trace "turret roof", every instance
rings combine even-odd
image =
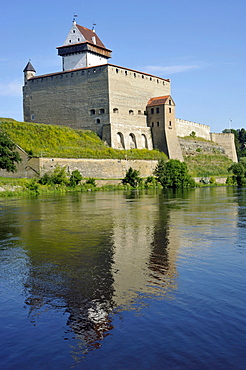
[[[29,61],[23,71],[23,72],[32,71],[36,73],[36,71],[33,66],[30,62],[31,61]]]

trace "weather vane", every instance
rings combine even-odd
[[[73,17],[73,22],[76,21],[76,17],[78,17],[78,15],[74,14]]]
[[[96,26],[96,23],[93,23],[92,30],[95,30],[95,27],[93,26]]]

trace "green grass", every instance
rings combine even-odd
[[[36,157],[76,158],[125,159],[157,160],[163,158],[167,158],[165,154],[155,150],[140,149],[124,150],[116,150],[106,146],[94,132],[87,130],[74,130],[66,126],[52,125],[32,123],[20,122],[10,119],[0,118],[0,130],[6,133],[12,140],[29,154]]]
[[[210,140],[207,140],[207,139],[200,137],[186,136],[184,137],[180,137],[178,138],[186,140],[201,141],[211,143],[215,145],[219,145],[218,144]]]
[[[202,154],[198,154],[194,156],[188,156],[184,158],[189,170],[190,174],[194,177],[199,177],[220,176],[226,176],[229,174],[228,169],[233,163],[227,156],[220,154],[208,155]]]

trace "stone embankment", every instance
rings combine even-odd
[[[200,152],[202,154],[225,154],[225,151],[223,147],[213,142],[194,140],[195,139],[190,140],[179,138],[179,141],[183,155],[186,156],[196,155]]]

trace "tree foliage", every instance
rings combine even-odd
[[[62,167],[58,165],[57,165],[54,170],[54,171],[47,172],[39,179],[39,183],[43,185],[55,185],[53,184],[60,185],[66,185],[68,184],[68,180],[66,171],[66,167]]]
[[[157,179],[161,184],[163,188],[179,188],[190,187],[195,186],[195,182],[193,178],[189,174],[187,166],[184,162],[180,162],[179,160],[172,159],[167,162],[162,160],[158,161],[158,164],[154,172]]]
[[[1,132],[0,133],[0,168],[8,171],[9,172],[16,172],[17,170],[16,166],[20,161],[21,163],[21,158],[18,152],[15,151],[16,147],[16,145],[11,141],[7,135]]]
[[[127,172],[125,177],[122,181],[122,182],[124,185],[128,184],[133,187],[136,188],[141,182],[142,181],[140,177],[139,176],[140,172],[136,170],[134,170],[131,166]]]
[[[246,185],[246,158],[242,157],[238,163],[234,163],[228,170],[233,172],[233,177],[232,182],[237,184],[238,186],[242,186]]]
[[[75,186],[79,184],[82,179],[82,177],[79,171],[77,170],[73,170],[75,171],[72,171],[69,181],[70,186]]]

